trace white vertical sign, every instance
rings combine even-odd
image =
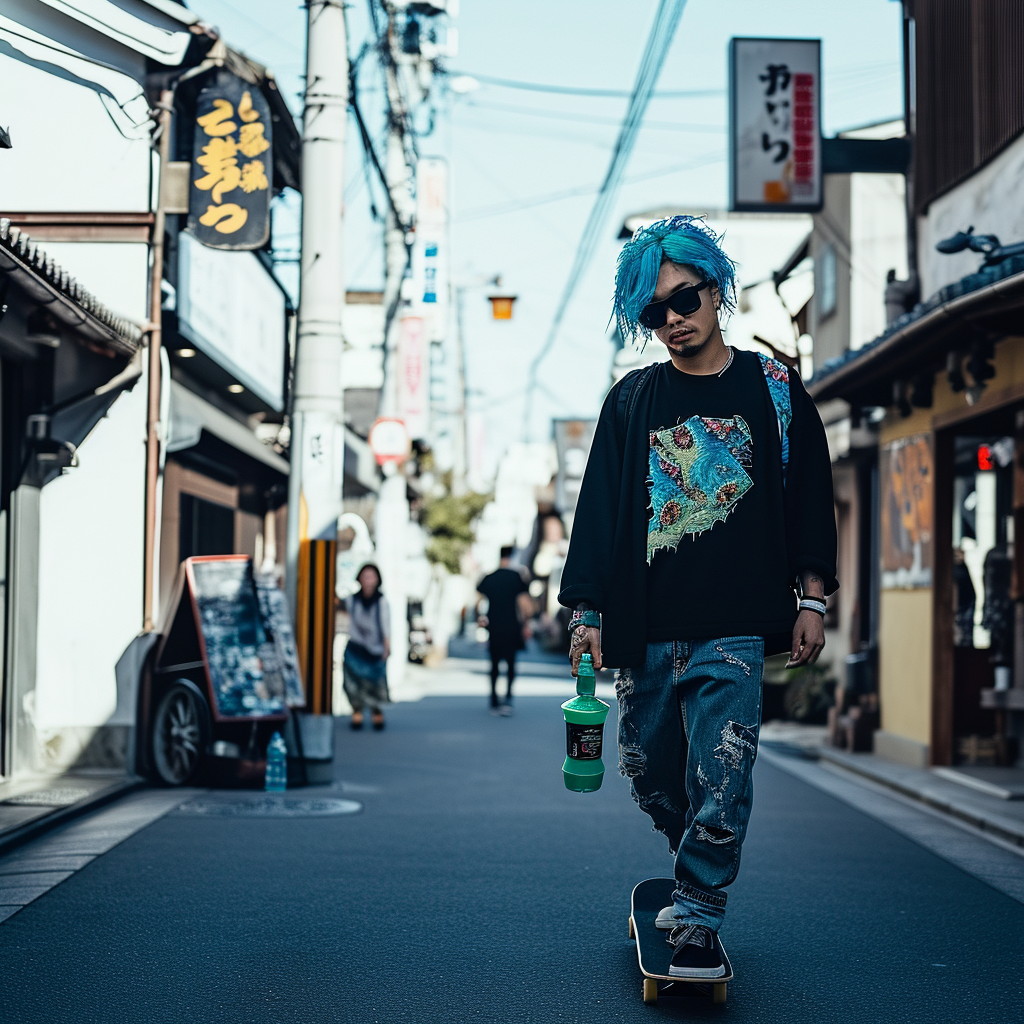
[[[406,316],[401,319],[398,352],[399,376],[399,412],[411,440],[426,438],[429,423],[429,386],[430,380],[429,345],[426,335],[426,323],[422,317]]]
[[[736,211],[817,211],[822,203],[820,39],[733,38],[730,43],[730,209]]]
[[[414,309],[427,322],[427,341],[441,341],[445,336],[448,314],[448,168],[445,160],[431,157],[420,159],[417,164],[416,177],[417,202],[416,221],[416,241],[413,257]]]

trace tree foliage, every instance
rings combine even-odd
[[[420,520],[429,537],[426,547],[426,556],[431,563],[443,565],[451,574],[458,574],[461,570],[461,559],[474,540],[473,524],[490,500],[490,496],[473,492],[457,496],[447,492],[440,496],[430,498],[424,504]]]

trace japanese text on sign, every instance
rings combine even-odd
[[[820,113],[820,42],[816,40],[732,39],[730,53],[732,210],[813,210],[821,207]]]

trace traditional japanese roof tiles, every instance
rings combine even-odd
[[[73,278],[26,233],[13,226],[8,218],[0,218],[0,271],[7,273],[37,301],[48,308],[66,324],[89,338],[123,355],[132,356],[142,344],[142,330],[140,326],[115,314]]]

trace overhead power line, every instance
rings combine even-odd
[[[686,4],[686,0],[660,0],[641,60],[630,99],[605,177],[581,236],[570,272],[545,341],[531,363],[528,374],[523,426],[524,440],[528,436],[533,395],[536,388],[539,367],[550,351],[556,339],[567,308],[595,250],[641,127],[645,111],[653,93],[656,82]]]
[[[600,190],[600,184],[593,184],[566,189],[520,200],[514,200],[503,203],[473,208],[454,218],[455,222],[462,223],[478,219],[510,213],[566,199],[595,194]],[[664,167],[623,179],[622,184],[632,184],[724,161],[726,155],[723,151],[706,154],[687,162]]]
[[[471,101],[466,104],[466,108],[487,109],[548,119],[565,120],[577,123],[588,123],[608,125],[620,125],[621,121],[617,118],[603,115],[585,114],[568,111],[550,110],[484,101]],[[698,133],[725,134],[726,124],[668,121],[644,121],[645,128]]]
[[[448,74],[453,77],[464,75],[488,84],[511,89],[560,94],[598,97],[631,98],[634,93],[629,90],[592,88],[536,83],[506,79],[478,73],[449,70]],[[653,94],[656,98],[680,98],[720,96],[725,94],[725,88],[659,91]]]

